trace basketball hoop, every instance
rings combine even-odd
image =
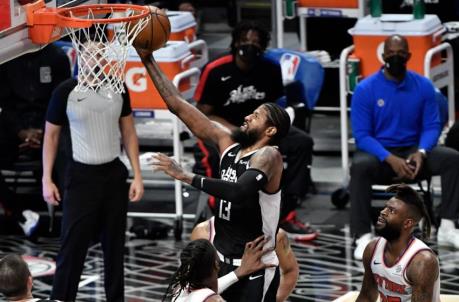
[[[24,6],[27,16],[27,24],[29,28],[29,35],[33,43],[40,44],[48,44],[58,39],[63,35],[69,34],[78,56],[78,81],[77,90],[84,91],[91,89],[97,92],[100,88],[109,89],[116,93],[124,93],[124,71],[129,49],[135,38],[147,24],[150,17],[148,8],[139,5],[117,4],[105,4],[83,5],[73,7],[53,9],[45,6],[43,0],[38,1]],[[115,29],[109,31],[109,27]]]

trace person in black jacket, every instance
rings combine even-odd
[[[43,134],[44,119],[47,106],[53,90],[58,84],[71,76],[71,70],[69,61],[65,53],[57,46],[50,44],[42,50],[19,57],[0,66],[0,147],[0,169],[13,169],[13,164],[18,161],[41,161],[41,145]],[[38,214],[29,210],[25,210],[16,197],[15,193],[10,190],[0,173],[0,202],[6,213],[11,215],[20,225],[26,235],[31,235],[39,219]]]

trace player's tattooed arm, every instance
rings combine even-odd
[[[169,110],[174,114],[192,131],[194,135],[203,140],[209,140],[217,144],[222,151],[233,143],[230,132],[221,126],[218,126],[200,111],[183,98],[179,91],[174,85],[164,74],[149,52],[144,52],[140,49],[136,49],[139,55],[159,93],[165,102]]]
[[[416,255],[407,269],[407,273],[406,274],[408,279],[412,284],[412,289],[413,287],[411,302],[421,302],[434,301],[433,297],[435,282],[437,280],[439,272],[439,266],[437,258],[432,252],[427,250],[420,252]]]
[[[286,301],[288,297],[295,287],[298,279],[299,273],[299,269],[296,257],[290,245],[289,240],[286,233],[280,228],[277,236],[276,253],[278,257],[279,261],[279,265],[281,272],[279,287],[276,296],[276,301]]]

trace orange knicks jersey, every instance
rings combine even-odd
[[[411,302],[412,288],[411,284],[406,275],[406,271],[411,261],[418,252],[425,250],[431,251],[429,247],[420,240],[413,237],[407,248],[394,265],[390,266],[386,265],[384,258],[384,252],[387,241],[381,237],[376,244],[371,260],[371,270],[376,283],[378,287],[378,291],[382,302]],[[438,276],[435,282],[432,302],[440,302],[440,278]]]

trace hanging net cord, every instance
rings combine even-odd
[[[95,23],[89,28],[72,29],[68,28],[70,37],[74,48],[76,49],[78,57],[78,83],[75,89],[78,91],[86,91],[90,89],[97,91],[101,88],[109,88],[115,93],[121,94],[125,92],[124,86],[125,66],[129,51],[135,38],[148,23],[150,16],[129,22],[109,23]],[[89,9],[87,15],[79,18],[90,19],[95,19],[99,16],[94,15],[93,11]],[[120,13],[112,11],[106,18],[108,19],[118,17]],[[124,12],[124,16],[132,16],[135,12],[129,9]]]

